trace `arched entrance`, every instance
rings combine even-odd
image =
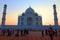
[[[33,21],[32,17],[28,17],[27,20],[27,25],[32,25]]]

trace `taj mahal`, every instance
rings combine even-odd
[[[22,13],[21,17],[19,14],[18,19],[18,24],[16,25],[5,25],[6,16],[6,12],[7,6],[5,3],[4,8],[2,18],[2,22],[0,26],[1,29],[8,29],[13,30],[11,29],[18,30],[16,29],[21,30],[27,29],[30,30],[42,30],[49,29],[49,27],[52,27],[54,29],[60,29],[60,26],[58,26],[58,21],[56,8],[56,4],[53,5],[53,8],[54,12],[53,10],[54,14],[53,12],[54,16],[54,21],[55,25],[51,26],[53,25],[46,25],[48,26],[42,25],[42,16],[38,16],[38,13],[35,12],[33,8],[30,7],[26,9],[27,10],[23,13]]]
[[[23,16],[19,16],[18,19],[18,25],[30,25],[31,27],[31,25],[35,26],[40,25],[41,27],[42,23],[42,17],[40,16],[38,16],[38,14],[34,12],[34,10],[30,7],[25,11],[26,12],[21,15]]]

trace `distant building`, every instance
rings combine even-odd
[[[17,30],[15,29],[22,30],[26,29],[31,30],[42,30],[49,29],[49,27],[52,27],[54,29],[60,29],[60,26],[58,24],[58,20],[57,16],[56,5],[54,3],[53,8],[54,12],[53,10],[54,14],[54,21],[55,25],[49,25],[51,26],[47,25],[42,25],[42,17],[41,16],[37,16],[39,15],[30,7],[27,9],[26,10],[24,13],[23,12],[21,17],[19,14],[18,19],[18,24],[16,25],[5,25],[6,16],[6,12],[7,6],[5,3],[4,8],[2,18],[2,23],[1,24],[2,26],[0,28],[5,29],[9,29],[13,30],[11,29]]]
[[[37,25],[41,26],[42,24],[42,17],[40,15],[39,17],[37,13],[35,13],[35,11],[30,7],[24,12],[26,13],[22,13],[22,16],[18,16],[18,25],[22,26],[27,25],[32,25],[39,26]]]

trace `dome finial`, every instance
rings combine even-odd
[[[28,7],[31,8],[31,5]]]
[[[56,6],[56,4],[52,4],[55,6]]]
[[[34,11],[31,7],[30,5],[28,9],[27,8],[25,12],[28,13],[26,12],[30,12],[34,13]]]

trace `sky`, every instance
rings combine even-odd
[[[43,25],[54,25],[54,16],[53,12],[54,14],[53,8],[53,4],[56,4],[57,9],[56,7],[57,11],[58,19],[59,26],[60,24],[60,11],[59,13],[60,9],[60,0],[0,0],[0,26],[1,24],[2,19],[1,21],[2,17],[4,4],[7,4],[7,9],[6,20],[5,24],[8,25],[17,25],[18,23],[18,16],[22,14],[24,11],[25,13],[25,10],[31,6],[35,11],[36,12],[37,12],[39,16],[42,16],[42,21]]]

